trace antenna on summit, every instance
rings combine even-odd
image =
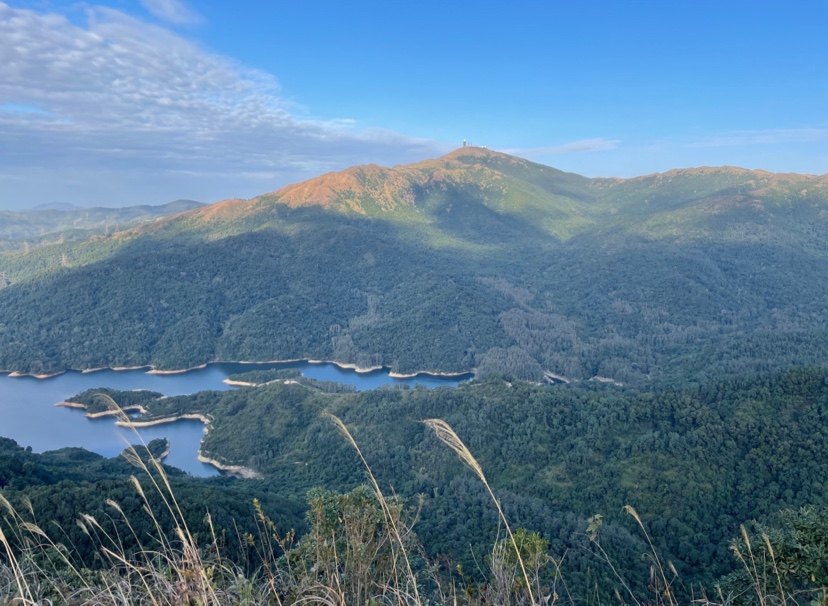
[[[466,139],[463,139],[463,143],[462,147],[464,148],[467,147],[467,143]]]

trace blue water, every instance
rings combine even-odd
[[[306,377],[354,385],[360,391],[391,384],[422,385],[427,387],[453,386],[466,377],[439,377],[424,375],[406,379],[392,379],[385,369],[361,374],[329,363],[294,362],[273,364],[218,363],[182,373],[165,375],[148,374],[145,369],[119,371],[103,370],[86,373],[71,371],[52,378],[12,377],[0,373],[0,436],[12,438],[22,446],[31,446],[34,451],[39,452],[73,446],[81,447],[108,457],[117,456],[127,445],[164,437],[170,441],[170,452],[164,463],[183,469],[194,476],[207,477],[218,473],[213,467],[200,462],[195,458],[205,427],[199,420],[186,420],[140,429],[140,439],[135,431],[119,428],[113,418],[88,419],[81,410],[53,406],[87,389],[105,387],[122,390],[146,389],[169,395],[189,394],[204,390],[225,390],[234,388],[223,382],[229,375],[250,370],[277,368],[299,368]]]

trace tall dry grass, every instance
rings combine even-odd
[[[580,604],[567,592],[559,562],[548,556],[548,544],[536,534],[520,529],[514,532],[479,463],[453,429],[441,419],[423,421],[472,471],[486,488],[508,537],[495,544],[488,558],[488,582],[477,586],[427,559],[412,530],[420,509],[408,510],[396,496],[386,496],[352,434],[337,416],[327,415],[362,460],[369,486],[342,496],[320,490],[312,495],[308,517],[311,531],[297,540],[293,533],[281,534],[256,501],[254,506],[258,534],[237,537],[258,557],[258,571],[246,577],[240,567],[224,557],[208,514],[207,521],[211,532],[205,544],[199,544],[190,529],[163,466],[145,449],[129,447],[124,455],[139,470],[143,483],[134,475],[129,478],[155,531],[146,537],[135,531],[135,524],[114,500],[106,503],[138,549],[128,552],[115,525],[81,513],[77,525],[94,542],[104,565],[95,570],[86,569],[73,555],[72,550],[52,540],[35,521],[34,512],[25,504],[22,514],[0,493],[0,606],[32,606],[42,604],[88,605],[221,606],[240,603],[249,606],[289,604],[423,606],[446,604],[451,606]],[[587,532],[627,594],[615,592],[617,604],[669,606],[732,606],[745,601],[745,595],[677,595],[675,567],[662,561],[638,513],[631,506],[626,508],[650,546],[651,596],[636,596],[599,544],[600,517],[595,518]],[[798,596],[784,590],[769,539],[764,535],[771,562],[757,562],[747,533],[743,529],[744,549],[735,548],[735,555],[747,569],[758,606],[799,606]],[[172,519],[172,530],[166,532],[145,491],[149,489],[159,498],[165,518]],[[552,566],[552,581],[542,573],[547,566]],[[110,397],[108,406],[120,410]]]

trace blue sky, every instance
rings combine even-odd
[[[110,206],[188,198],[209,202],[233,196],[248,197],[331,170],[368,162],[391,165],[437,156],[469,141],[588,176],[632,176],[687,166],[731,165],[785,172],[828,173],[828,46],[825,42],[828,2],[820,1],[568,2],[478,2],[252,1],[113,0],[94,2],[0,0],[0,208],[20,208],[51,201]]]

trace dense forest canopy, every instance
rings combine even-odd
[[[213,419],[201,449],[223,463],[253,467],[290,499],[298,500],[315,485],[346,492],[366,480],[357,454],[322,412],[334,413],[353,429],[353,434],[379,481],[403,497],[427,496],[418,533],[432,553],[445,553],[467,566],[494,541],[499,525],[484,488],[420,421],[437,417],[449,422],[474,453],[515,524],[539,531],[560,554],[578,544],[588,517],[601,513],[610,533],[628,532],[622,551],[634,549],[635,523],[622,511],[625,504],[635,506],[659,550],[688,582],[709,582],[733,571],[738,563],[730,557],[729,542],[739,534],[739,525],[754,519],[765,520],[777,511],[809,505],[828,507],[828,369],[805,369],[747,379],[714,381],[703,386],[638,392],[592,382],[588,387],[533,385],[525,382],[477,381],[454,388],[383,389],[358,393],[338,393],[286,379],[244,389],[163,398],[151,392],[86,391],[71,401],[100,407],[100,392],[127,406],[142,405],[147,411],[142,421],[195,412]]]
[[[608,380],[628,384],[692,381],[824,361],[828,333],[823,285],[828,279],[828,185],[825,178],[720,168],[684,170],[633,179],[589,179],[486,150],[468,147],[440,159],[389,169],[368,165],[334,173],[251,200],[229,200],[114,234],[0,255],[0,269],[9,284],[0,291],[0,368],[36,373],[107,366],[153,365],[165,369],[189,367],[213,360],[325,359],[367,367],[382,365],[403,373],[424,370],[458,372],[479,368],[483,376],[505,376],[540,381],[551,374],[571,380]]]

